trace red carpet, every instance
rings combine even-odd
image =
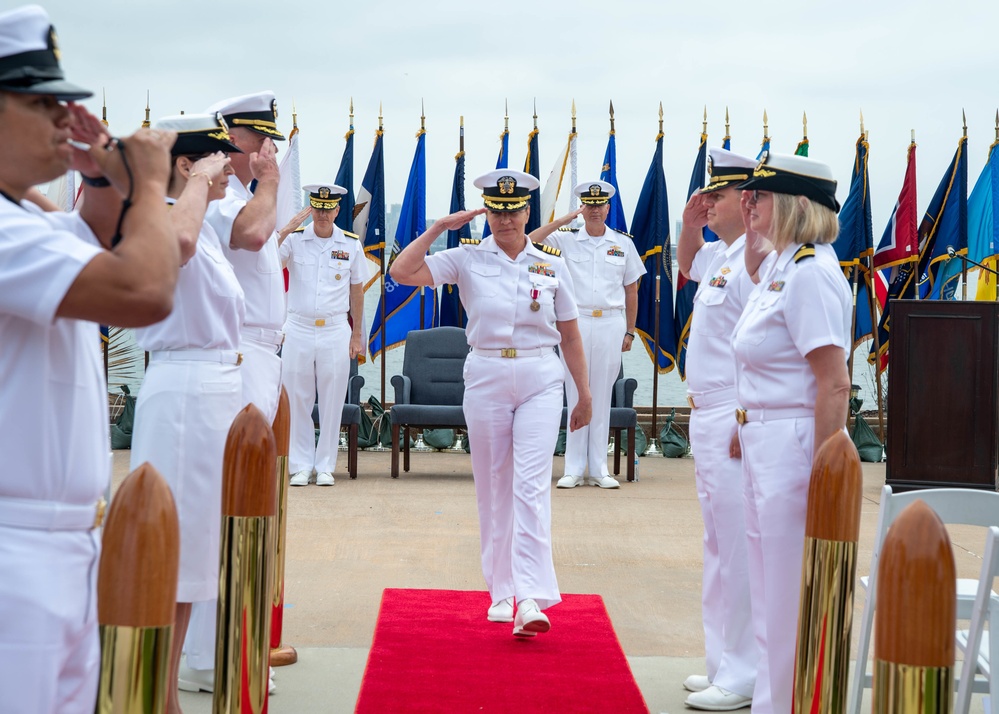
[[[564,602],[546,611],[552,622],[552,631],[533,638],[513,638],[511,624],[486,621],[489,598],[486,592],[398,589],[385,589],[378,620],[355,712],[362,714],[380,714],[404,712],[570,713],[595,712],[649,712],[616,636],[600,595],[562,595]]]

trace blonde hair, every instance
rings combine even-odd
[[[785,247],[792,244],[803,244],[807,243],[826,244],[834,242],[838,236],[839,226],[836,213],[827,207],[800,195],[773,193],[773,204],[770,240],[778,247]]]

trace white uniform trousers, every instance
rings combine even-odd
[[[759,652],[754,636],[748,574],[742,467],[741,461],[728,456],[735,425],[733,415],[737,406],[733,400],[724,400],[718,404],[692,410],[690,420],[691,445],[695,461],[696,487],[704,523],[702,609],[708,679],[714,684],[743,696],[753,696]]]
[[[325,326],[304,325],[290,315],[285,327],[286,337],[282,354],[283,363],[282,380],[288,392],[291,410],[291,439],[289,459],[289,470],[292,475],[302,470],[334,473],[338,454],[340,425],[350,369],[349,348],[351,329],[347,321],[347,315],[343,314],[331,320],[327,319]],[[320,433],[317,445],[312,415],[318,389]]]
[[[501,358],[468,354],[464,369],[465,388],[463,406],[468,431],[480,526],[480,539],[483,574],[493,603],[511,596],[521,600],[533,598],[542,610],[561,601],[553,563],[551,540],[551,496],[553,455],[561,415],[564,368],[558,357],[553,353],[536,357]]]
[[[760,656],[752,709],[755,714],[786,714],[792,710],[793,678],[808,487],[810,479],[814,437],[814,417],[775,419],[769,422],[751,422],[740,427],[739,433],[743,459],[748,564],[754,628]]]
[[[96,588],[99,554],[99,532],[95,530],[52,531],[0,526],[0,702],[0,710],[7,712],[27,712],[45,714],[93,714],[96,703],[100,662],[100,650],[96,606]]]
[[[276,414],[281,385],[281,359],[277,354],[278,346],[276,338],[269,342],[259,339],[266,334],[278,335],[278,331],[264,331],[257,328],[245,328],[241,332],[240,351],[244,357],[240,368],[242,383],[242,406],[252,403],[260,409],[269,423],[273,423]],[[195,669],[214,669],[217,613],[217,599],[194,602],[184,645],[188,666]]]
[[[608,462],[608,450],[610,411],[613,386],[620,371],[622,356],[621,348],[626,330],[626,320],[622,310],[604,312],[602,317],[593,317],[580,313],[578,321],[587,368],[590,389],[592,397],[592,419],[589,425],[573,432],[567,429],[564,475],[583,476],[588,472],[591,479],[609,475]],[[569,415],[578,402],[578,392],[566,367],[565,380],[566,395]]]

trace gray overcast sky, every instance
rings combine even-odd
[[[111,130],[126,135],[139,125],[149,89],[153,117],[200,110],[220,98],[266,89],[277,92],[282,130],[290,131],[292,100],[298,109],[304,183],[333,180],[342,152],[350,97],[355,105],[355,191],[358,187],[370,154],[380,101],[384,110],[387,203],[401,203],[424,99],[427,118],[428,217],[447,213],[460,115],[465,115],[467,205],[481,205],[470,180],[495,166],[505,98],[509,101],[512,167],[522,168],[535,97],[539,117],[542,181],[568,136],[571,100],[576,100],[580,181],[598,176],[608,135],[607,105],[612,98],[616,112],[619,184],[629,224],[654,148],[659,101],[664,106],[665,166],[672,221],[680,217],[706,105],[710,146],[721,144],[726,105],[731,113],[732,150],[755,157],[762,137],[762,113],[767,109],[773,151],[792,153],[801,136],[801,113],[807,111],[811,156],[829,163],[840,182],[839,199],[845,200],[862,109],[871,144],[870,172],[876,243],[900,189],[911,128],[918,143],[919,210],[923,211],[957,146],[964,107],[969,123],[969,190],[978,176],[994,137],[997,104],[995,28],[999,26],[999,3],[925,0],[816,3],[764,0],[752,3],[596,2],[546,3],[404,2],[393,0],[307,4],[249,0],[240,3],[101,0],[54,0],[45,4],[58,31],[68,78],[99,93],[87,106],[99,113],[101,88],[106,89]]]

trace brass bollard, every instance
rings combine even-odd
[[[851,631],[862,490],[862,478],[859,454],[848,435],[840,430],[824,442],[815,454],[810,480],[806,519],[801,591],[797,637],[792,711],[801,714],[837,714],[846,710]]]
[[[101,666],[96,714],[160,714],[165,711],[168,688],[177,684],[167,680],[174,621],[179,561],[179,525],[176,507],[169,485],[148,462],[140,466],[123,481],[110,507],[104,531],[97,587],[101,646]]]
[[[936,513],[922,501],[916,501],[905,509],[895,520],[885,539],[878,569],[874,642],[873,713],[878,714],[917,712],[921,714],[949,714],[953,706],[953,677],[956,619],[956,578],[953,554],[947,531]]]
[[[261,411],[251,404],[237,414],[227,437],[223,463],[222,518],[215,674],[213,700],[213,714],[263,714],[267,711],[268,693],[268,660],[273,580],[273,542],[275,526],[276,494],[275,484],[277,456],[274,436]]]
[[[269,661],[271,667],[284,666],[296,663],[298,659],[297,651],[291,646],[282,644],[287,523],[287,508],[289,483],[290,405],[286,389],[282,386],[277,412],[272,426],[277,446],[277,527],[275,531],[274,556],[274,579]]]

